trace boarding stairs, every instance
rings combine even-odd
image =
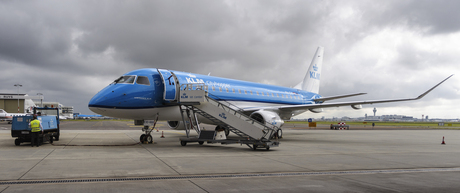
[[[198,121],[197,114],[209,120],[215,124],[227,128],[231,132],[240,137],[239,143],[248,145],[251,149],[250,144],[254,146],[252,148],[263,147],[268,148],[280,145],[278,141],[270,141],[275,135],[280,128],[270,124],[264,124],[259,122],[234,108],[230,107],[230,104],[224,104],[224,101],[218,101],[210,97],[206,91],[206,85],[201,83],[196,84],[187,84],[181,85],[179,95],[179,102],[184,125],[186,129],[187,138],[190,138],[190,130],[195,130],[200,136],[201,132]]]

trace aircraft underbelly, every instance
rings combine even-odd
[[[111,117],[128,119],[143,120],[152,120],[156,118],[156,114],[159,113],[159,120],[170,121],[168,120],[178,121],[182,120],[179,110],[179,106],[173,106],[169,107],[153,108],[131,109],[114,109],[108,108],[90,107],[90,110],[96,113]]]

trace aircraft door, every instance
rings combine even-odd
[[[158,73],[159,72],[161,77],[164,84],[164,100],[169,101],[175,101],[176,99],[177,93],[177,89],[179,85],[176,85],[176,78],[174,74],[168,70],[160,69],[158,69]]]

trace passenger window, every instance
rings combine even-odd
[[[148,77],[144,76],[138,76],[136,83],[138,84],[145,85],[150,85],[150,83]]]
[[[256,95],[259,95],[259,93],[260,92],[256,91]]]
[[[226,90],[227,94],[229,91],[229,89],[227,87]]]
[[[242,93],[240,89],[238,89],[239,94],[241,94]]]
[[[244,90],[244,94],[247,94],[247,92],[248,91]]]
[[[262,92],[261,91],[261,95],[264,96],[264,93]]]
[[[222,92],[222,87],[219,87],[219,91]]]
[[[213,85],[212,87],[212,91],[215,91],[215,87]]]
[[[252,89],[250,92],[251,95],[253,95]]]
[[[235,93],[235,89],[233,88],[232,87],[232,92]]]

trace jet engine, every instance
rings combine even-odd
[[[284,122],[279,116],[277,113],[271,111],[267,111],[259,110],[260,111],[256,111],[251,114],[250,117],[260,122],[261,123],[268,125],[266,126],[270,126],[274,125],[278,127],[281,127],[284,123]]]
[[[167,121],[167,123],[169,127],[170,128],[176,130],[185,130],[185,129],[184,125],[182,121]]]
[[[307,109],[310,111],[314,113],[319,113],[323,112],[323,109],[322,108],[319,108],[315,109]]]
[[[251,114],[250,117],[263,124],[270,127],[271,126],[276,126],[280,128],[284,123],[284,122],[279,116],[277,113],[270,111],[258,110],[260,111],[256,111]],[[281,138],[282,138],[282,130],[280,129],[276,132],[278,132],[278,137]]]
[[[362,105],[351,105],[352,108],[356,110],[358,110],[362,108]]]

